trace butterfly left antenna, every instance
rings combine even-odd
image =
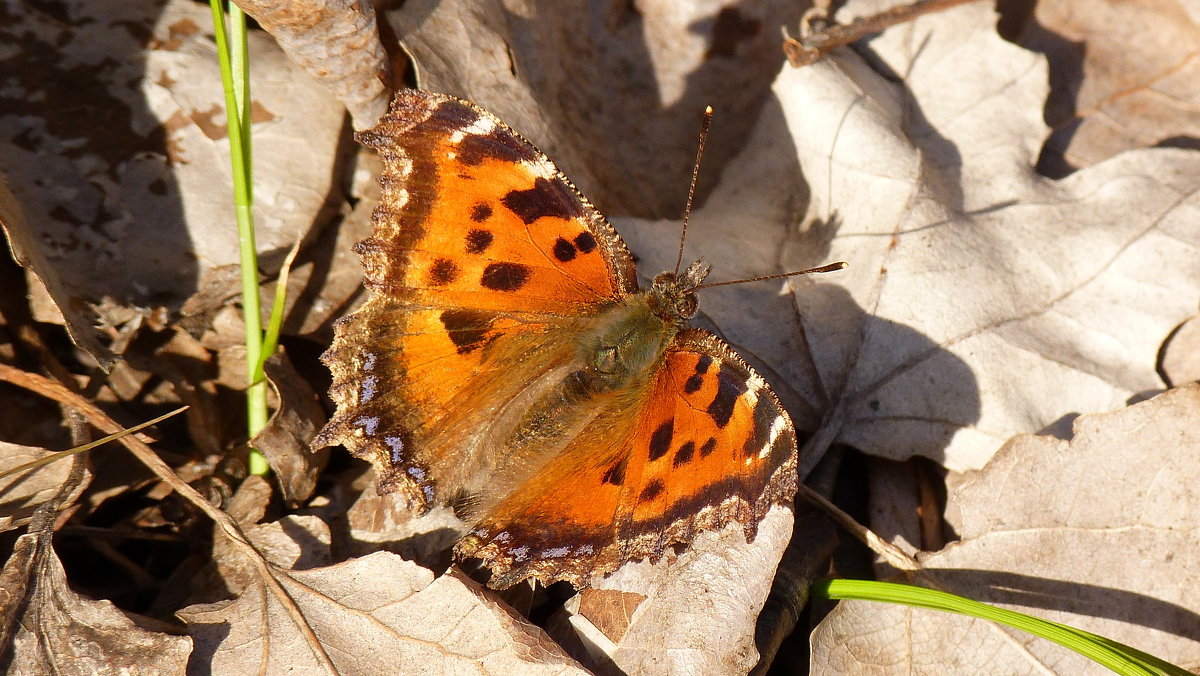
[[[681,263],[689,219],[692,207],[700,164],[713,114],[712,106],[707,106],[704,112],[696,157],[694,164],[683,220],[676,265],[673,273],[677,278]]]

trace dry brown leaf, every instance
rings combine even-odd
[[[50,536],[27,534],[18,538],[13,554],[0,574],[0,617],[6,621],[0,629],[0,644],[6,648],[0,656],[0,671],[17,676],[52,673],[66,676],[108,673],[146,674],[183,674],[192,647],[190,638],[145,629],[108,601],[87,599],[71,590],[59,560],[50,546]]]
[[[282,349],[269,358],[264,365],[265,376],[275,391],[278,407],[264,428],[251,441],[251,446],[264,454],[276,476],[284,498],[293,503],[299,503],[312,495],[319,474],[328,461],[329,449],[311,450],[309,443],[326,418],[324,410],[311,386],[297,372]]]
[[[799,20],[803,5],[783,0],[753,0],[732,5],[714,0],[589,3],[540,3],[516,0],[409,2],[388,16],[412,58],[421,88],[464,96],[488,109],[540,146],[605,214],[660,218],[682,213],[695,152],[700,116],[707,104],[719,113],[709,140],[700,194],[708,194],[727,159],[738,152],[763,106],[770,83],[782,62],[778,26]]]
[[[365,168],[379,166],[378,156],[362,154],[358,156],[359,170],[355,172],[351,191],[357,202],[336,227],[326,229],[312,245],[309,251],[326,254],[311,257],[301,256],[288,278],[287,301],[285,307],[284,334],[306,336],[324,346],[332,341],[332,323],[339,317],[350,313],[364,296],[362,287],[363,273],[360,256],[353,251],[353,245],[369,236],[373,227],[370,220],[371,213],[378,202],[379,190],[374,174]],[[274,292],[274,286],[270,285],[263,290],[269,294]]]
[[[385,551],[332,566],[280,576],[285,589],[302,611],[322,646],[341,675],[392,673],[529,674],[586,674],[538,629],[515,616],[472,581],[456,573],[434,580],[431,572]],[[197,647],[193,659],[211,665],[214,675],[254,673],[323,673],[312,649],[272,596],[263,594],[262,585],[252,585],[236,600],[183,609],[179,614],[188,624]]]
[[[1200,564],[1194,554],[1200,550],[1200,468],[1190,450],[1200,448],[1200,385],[1170,391],[1117,412],[1080,416],[1070,442],[1047,436],[1018,436],[1005,445],[985,468],[962,477],[948,497],[947,519],[962,540],[925,559],[922,575],[938,587],[977,600],[998,604],[1115,639],[1189,669],[1200,668],[1200,585]],[[920,673],[1104,674],[1109,672],[1073,652],[1023,633],[960,616],[866,602],[842,602],[813,634],[813,673],[908,674]]]
[[[1200,6],[1186,0],[1046,0],[1036,3],[1035,20],[1020,37],[1021,44],[1047,55],[1050,65],[1050,79],[1054,92],[1046,107],[1046,120],[1054,131],[1039,164],[1045,170],[1061,176],[1074,168],[1089,166],[1127,150],[1160,144],[1196,148],[1200,132],[1200,61],[1195,58],[1200,46]]]
[[[245,535],[267,562],[282,570],[305,570],[329,565],[332,561],[330,549],[331,536],[329,526],[317,516],[305,515],[287,515],[276,521],[263,524],[255,524],[244,528]],[[220,585],[214,585],[208,580],[202,581],[207,588],[195,590],[199,598],[192,598],[193,602],[240,594],[250,587],[261,586],[261,569],[238,547],[218,535],[214,539],[212,561],[214,578],[219,578]],[[213,596],[213,587],[223,593]]]
[[[55,496],[67,480],[72,466],[71,460],[66,459],[0,478],[0,533],[27,524],[38,507]],[[0,473],[57,453],[45,449],[0,441]],[[85,464],[83,478],[63,500],[60,504],[68,505],[73,503],[90,483],[92,474]]]
[[[192,302],[192,313],[211,309],[237,291],[236,280],[221,271],[238,260],[222,93],[207,7],[179,0],[168,5],[68,2],[57,17],[26,8],[0,24],[0,41],[22,47],[5,54],[5,72],[13,74],[0,99],[7,115],[0,117],[0,163],[24,219],[12,221],[5,206],[4,224],[18,258],[39,276],[83,347],[103,357],[99,342],[81,335],[91,329],[96,312],[88,306],[110,298],[119,306],[165,306],[178,310],[191,295],[203,290],[206,302]],[[319,84],[289,65],[269,38],[253,32],[250,37],[253,68],[253,81],[257,245],[266,271],[277,265],[285,252],[311,228],[337,185],[330,170],[340,138],[343,109]],[[141,31],[153,27],[153,39]]]
[[[958,471],[981,466],[1009,435],[1043,429],[1071,413],[1118,409],[1132,396],[1164,385],[1154,369],[1159,346],[1168,333],[1195,309],[1200,257],[1200,154],[1172,149],[1133,150],[1056,182],[1037,175],[1033,168],[1046,129],[1040,115],[1047,91],[1044,60],[995,36],[995,14],[988,3],[971,3],[886,31],[869,44],[876,66],[846,50],[816,66],[783,72],[776,85],[812,196],[809,213],[820,223],[835,223],[830,257],[851,263],[832,285],[798,292],[797,304],[820,378],[836,394],[833,425],[839,440],[874,454],[899,459],[919,453]],[[828,233],[814,232],[797,240],[798,252],[785,267],[801,267],[811,259],[805,248],[827,241]],[[903,74],[903,85],[878,73]]]

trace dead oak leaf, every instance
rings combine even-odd
[[[19,46],[0,57],[10,81],[0,94],[0,161],[11,196],[0,195],[0,219],[17,259],[42,281],[63,317],[42,309],[38,320],[67,322],[76,341],[104,363],[111,356],[95,334],[99,306],[185,308],[194,315],[218,307],[239,291],[237,276],[226,273],[239,259],[219,70],[207,7],[179,1],[153,4],[76,3],[62,9],[62,15],[40,11],[10,11],[0,26],[0,42]],[[290,65],[266,35],[251,31],[255,165],[254,221],[263,270],[276,269],[284,253],[318,223],[337,182],[331,170],[339,143],[344,110],[319,84]]]
[[[836,282],[797,294],[797,305],[821,384],[835,395],[833,426],[839,440],[877,455],[898,459],[923,454],[954,470],[977,468],[1012,434],[1041,430],[1072,413],[1113,410],[1138,393],[1163,387],[1154,365],[1163,338],[1194,310],[1200,279],[1200,193],[1200,153],[1171,149],[1131,150],[1057,182],[1038,175],[1033,168],[1047,129],[1040,116],[1048,92],[1044,59],[1002,40],[995,34],[996,16],[987,3],[971,3],[891,29],[869,42],[870,62],[847,50],[811,67],[785,70],[775,85],[812,195],[809,211],[813,221],[835,231],[829,257],[851,263]],[[798,239],[793,268],[806,264],[805,248],[826,244],[828,233],[816,229]]]
[[[947,519],[961,540],[924,559],[921,575],[941,589],[1107,636],[1187,668],[1200,667],[1200,567],[1194,554],[1200,550],[1200,468],[1186,449],[1200,448],[1200,385],[1170,391],[1120,411],[1078,417],[1070,442],[1046,436],[1020,436],[1007,443],[984,469],[966,475],[949,489]],[[842,602],[813,633],[813,673],[918,673],[1105,674],[1109,671],[1064,648],[1025,633],[962,616],[868,602]]]
[[[523,621],[462,574],[450,573],[434,580],[431,572],[388,552],[380,552],[319,569],[289,572],[278,577],[339,674],[425,673],[433,667],[445,673],[482,674],[586,674],[539,629]],[[187,622],[198,649],[193,659],[211,665],[212,673],[323,673],[324,668],[307,639],[274,595],[265,594],[262,583],[251,585],[235,600],[188,607],[178,614]]]

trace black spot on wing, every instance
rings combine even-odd
[[[624,483],[627,463],[628,458],[623,458],[605,471],[602,477],[602,481],[611,485],[620,486]]]
[[[490,263],[485,269],[481,277],[481,284],[485,287],[492,290],[509,292],[518,290],[527,282],[531,274],[531,269],[524,264],[505,262]]]
[[[695,373],[690,376],[685,382],[684,389],[687,394],[693,394],[703,387],[703,376],[708,370],[713,362],[713,358],[709,355],[701,355],[699,358],[695,367]]]
[[[693,459],[696,448],[694,441],[686,441],[677,451],[672,460],[673,467],[679,467],[689,462]]]
[[[639,496],[639,501],[644,502],[652,501],[661,495],[664,491],[664,482],[660,479],[654,479],[644,488]]]
[[[700,455],[702,458],[710,455],[716,449],[716,439],[713,437],[709,437],[700,448]]]
[[[494,239],[493,233],[487,230],[479,229],[471,229],[466,236],[466,251],[471,254],[478,254],[482,253],[488,249],[492,243]]]
[[[727,371],[717,371],[718,385],[716,394],[706,410],[719,427],[723,428],[727,425],[733,414],[737,400],[748,388],[747,384],[734,373]]]
[[[581,233],[574,238],[574,244],[579,251],[585,254],[589,253],[596,249],[597,243],[593,235],[589,232],[586,231]]]
[[[432,286],[444,286],[454,281],[458,276],[459,270],[456,264],[451,260],[444,258],[436,259],[428,272],[428,283]]]
[[[487,334],[491,327],[491,318],[485,314],[472,310],[455,309],[443,311],[440,316],[440,320],[445,328],[449,337],[456,347],[457,354],[466,354],[483,346],[487,340]]]
[[[456,159],[460,164],[468,166],[478,166],[488,159],[493,159],[508,162],[532,161],[537,159],[536,153],[526,145],[522,143],[501,128],[497,127],[487,134],[467,133],[456,146]],[[470,126],[473,121],[463,124],[461,128]]]
[[[535,180],[533,187],[527,190],[513,190],[500,199],[505,207],[521,219],[526,225],[544,217],[553,217],[567,220],[584,215],[576,199],[565,185],[540,177]]]
[[[475,222],[481,223],[490,218],[493,212],[492,206],[484,202],[479,202],[471,207],[470,214],[470,219]]]
[[[553,253],[556,259],[563,263],[574,259],[577,254],[575,246],[563,238],[558,237],[553,247]]]
[[[430,116],[430,119],[435,120],[441,125],[449,129],[463,129],[474,125],[480,118],[479,111],[458,101],[447,100],[440,103]],[[428,95],[421,93],[416,93],[420,98]]]
[[[666,454],[670,447],[673,436],[673,418],[658,426],[652,434],[649,443],[649,460],[654,461]]]

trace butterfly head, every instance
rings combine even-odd
[[[694,262],[680,273],[664,272],[655,277],[650,293],[652,310],[659,316],[672,322],[683,324],[695,316],[698,306],[695,290],[701,285],[712,267],[701,259]]]

